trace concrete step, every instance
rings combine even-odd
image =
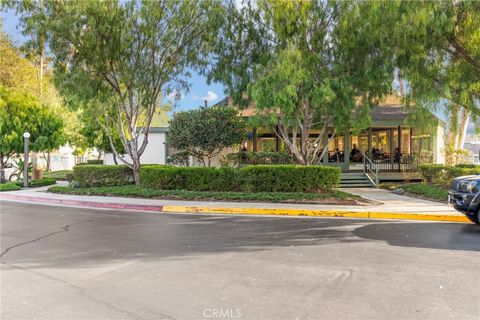
[[[342,188],[373,188],[373,186],[369,183],[363,183],[361,184],[350,184],[346,185],[340,184],[339,187]]]
[[[339,183],[344,184],[360,184],[365,183],[369,184],[371,183],[368,179],[364,179],[362,180],[343,180]]]
[[[346,187],[350,188],[357,187],[373,187],[372,183],[364,173],[342,173],[341,176],[340,187]]]

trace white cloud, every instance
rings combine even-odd
[[[167,95],[167,99],[168,101],[181,100],[184,98],[182,94],[175,90],[174,90]]]
[[[218,97],[219,96],[215,93],[211,91],[208,91],[206,96],[202,97],[202,100],[205,100],[209,102],[216,100]]]

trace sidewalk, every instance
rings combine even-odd
[[[0,193],[0,200],[14,201],[75,207],[80,207],[133,210],[155,212],[176,213],[209,213],[232,214],[277,215],[331,217],[345,217],[375,219],[404,219],[461,222],[468,222],[467,218],[445,204],[394,194],[386,190],[365,188],[366,189],[341,189],[347,192],[361,196],[367,199],[373,200],[383,203],[378,205],[352,206],[301,204],[271,203],[243,202],[199,201],[184,201],[113,197],[65,195],[47,193],[48,186],[40,188]]]

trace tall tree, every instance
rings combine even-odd
[[[478,121],[480,114],[480,2],[476,1],[400,1],[388,4],[397,8],[391,18],[393,31],[392,38],[396,38],[396,63],[408,84],[407,98],[422,107],[432,108],[439,105],[443,101],[446,107],[450,125],[448,138],[449,148],[454,150],[463,148],[464,134],[469,120]]]
[[[185,0],[183,1],[110,1],[106,2],[86,1],[49,2],[49,29],[52,40],[51,47],[54,54],[58,79],[70,89],[70,93],[79,96],[87,103],[97,100],[99,94],[107,99],[111,104],[99,103],[90,103],[98,108],[93,111],[99,118],[99,123],[108,135],[113,153],[119,154],[114,142],[112,128],[117,132],[125,150],[131,160],[119,159],[133,169],[135,182],[138,184],[140,180],[139,172],[142,155],[148,143],[149,128],[156,110],[161,107],[162,95],[186,86],[185,77],[189,75],[186,68],[198,65],[203,52],[207,48],[206,44],[214,34],[216,22],[221,12],[216,1],[203,1]]]
[[[233,2],[227,5],[229,14],[214,51],[215,66],[206,72],[211,80],[224,82],[236,104],[253,103],[257,110],[256,119],[265,125],[270,126],[285,143],[301,164],[309,165],[317,161],[322,139],[328,126],[335,126],[339,132],[367,126],[369,119],[369,107],[373,101],[387,93],[392,84],[394,67],[391,59],[393,52],[387,31],[380,27],[388,23],[381,14],[384,8],[375,2],[336,2],[324,1],[260,0],[255,2],[246,0],[240,8]],[[319,136],[311,136],[312,129],[320,130]]]

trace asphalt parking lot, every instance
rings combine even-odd
[[[415,319],[480,319],[480,228],[472,224],[408,221],[374,221],[350,219],[164,214],[81,209],[25,204],[2,201],[1,206],[1,319]]]

